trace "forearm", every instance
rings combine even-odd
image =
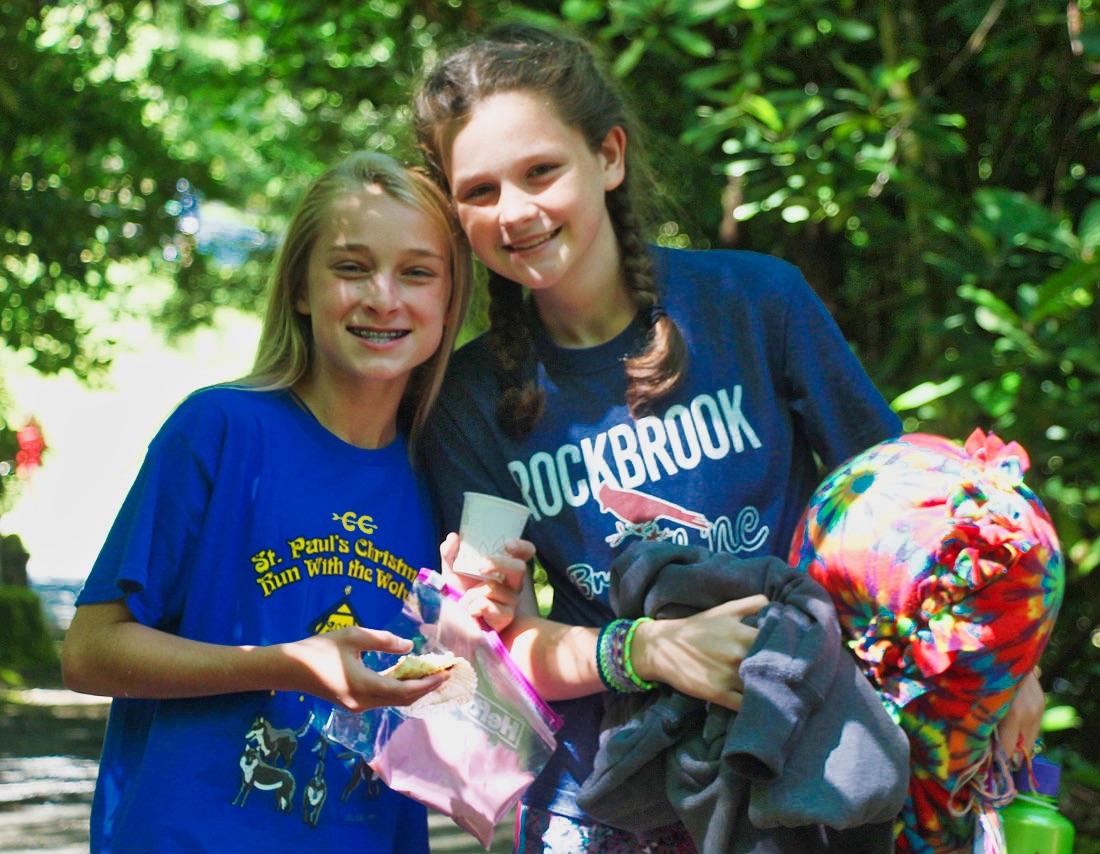
[[[548,700],[566,700],[597,693],[604,690],[596,665],[596,645],[599,629],[562,624],[536,616],[517,616],[502,638],[510,649],[513,659],[543,697]]]
[[[79,608],[63,647],[62,664],[66,686],[79,692],[106,696],[162,699],[201,696],[252,690],[293,690],[294,657],[284,645],[265,647],[216,645],[182,638],[124,618],[117,607],[126,608],[120,602]]]
[[[739,672],[740,664],[753,645],[758,631],[744,624],[744,618],[759,611],[768,601],[760,595],[731,601],[688,618],[650,621],[639,624],[634,633],[630,650],[631,667],[642,681],[667,683],[680,692],[734,709],[740,708],[742,683]],[[546,700],[565,700],[596,693],[605,689],[598,670],[596,650],[600,629],[564,625],[538,617],[530,606],[531,597],[525,597],[521,611],[504,636],[515,660]]]
[[[596,650],[600,629],[566,625],[541,618],[517,617],[503,637],[514,659],[542,696],[549,700],[566,700],[607,690],[599,675]],[[639,624],[631,648],[631,663],[636,674],[641,680],[681,684],[676,675],[689,675],[698,682],[689,693],[708,691],[708,700],[714,692],[723,694],[737,682],[727,669],[718,671],[712,676],[686,631],[684,620],[664,620]]]

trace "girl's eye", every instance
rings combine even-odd
[[[545,163],[534,166],[529,173],[530,177],[535,178],[545,177],[547,175],[551,173],[557,168],[557,164],[551,163]]]
[[[355,261],[342,261],[334,264],[334,270],[342,274],[351,276],[352,275],[369,274],[370,268],[365,265]]]
[[[439,274],[434,269],[423,267],[416,267],[410,269],[405,272],[405,275],[414,278],[424,279],[429,278],[437,278]]]
[[[487,184],[472,187],[462,193],[460,197],[461,202],[475,204],[484,201],[490,197],[493,191],[492,187]]]

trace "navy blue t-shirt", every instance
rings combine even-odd
[[[289,642],[352,625],[381,628],[399,613],[420,566],[437,567],[438,552],[425,490],[412,471],[402,439],[380,450],[365,450],[342,442],[282,391],[265,392],[222,386],[197,391],[181,404],[159,431],[77,602],[78,606],[124,598],[138,622],[191,639],[217,644],[260,645]],[[282,692],[245,692],[180,700],[116,699],[112,704],[92,813],[92,851],[330,851],[427,852],[426,809],[378,783],[363,760],[320,737],[332,706],[312,696]]]
[[[623,358],[638,351],[647,331],[640,318],[613,340],[592,348],[568,349],[552,344],[531,312],[539,357],[538,380],[546,392],[546,411],[530,435],[518,442],[503,435],[494,417],[500,391],[490,368],[485,336],[465,345],[455,356],[425,440],[427,474],[448,530],[457,530],[464,490],[491,492],[526,504],[533,513],[524,535],[534,542],[555,592],[551,619],[574,625],[602,626],[614,617],[608,601],[609,565],[626,547],[640,539],[670,541],[743,556],[787,555],[789,542],[809,494],[820,480],[819,463],[829,470],[869,446],[900,432],[900,422],[869,380],[828,312],[796,268],[774,257],[739,251],[687,251],[652,249],[663,304],[684,335],[690,355],[684,383],[649,415],[634,420],[626,409]],[[599,694],[553,705],[565,719],[556,755],[525,796],[529,804],[583,819],[574,794],[590,771],[603,707]]]

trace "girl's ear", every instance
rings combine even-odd
[[[307,289],[303,287],[294,301],[294,308],[298,314],[307,316],[311,314],[310,306]]]
[[[627,143],[627,135],[621,126],[615,125],[608,133],[601,145],[598,154],[602,166],[604,177],[604,192],[610,192],[621,184],[625,176],[625,154]]]

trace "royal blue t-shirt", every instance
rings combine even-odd
[[[530,318],[538,355],[538,381],[546,393],[545,413],[529,436],[518,442],[502,434],[494,415],[500,395],[483,335],[456,352],[425,439],[426,470],[447,531],[458,528],[464,489],[493,493],[525,503],[533,512],[524,535],[533,541],[555,592],[551,619],[572,625],[602,626],[614,617],[608,601],[609,567],[615,557],[637,540],[664,540],[749,557],[772,555],[783,557],[808,496],[821,479],[818,458],[827,470],[871,445],[900,432],[900,422],[868,378],[830,315],[796,268],[774,257],[742,251],[689,251],[652,248],[662,303],[683,334],[690,354],[684,382],[648,415],[634,420],[626,409],[623,358],[640,350],[647,330],[641,318],[614,339],[592,348],[567,349],[550,342],[533,311]],[[553,705],[565,720],[556,754],[526,795],[527,803],[575,817],[586,817],[575,803],[576,791],[591,770],[603,708],[599,694]]]
[[[138,622],[191,639],[218,644],[264,645],[291,641],[353,625],[382,629],[397,614],[421,566],[438,566],[438,551],[425,491],[410,467],[403,439],[377,451],[356,448],[335,437],[285,391],[263,392],[221,385],[196,392],[185,400],[159,430],[79,598],[77,605],[124,599]],[[379,783],[362,760],[320,737],[332,706],[309,695],[267,691],[178,700],[113,700],[92,811],[93,852],[314,851],[427,852],[426,809]]]

